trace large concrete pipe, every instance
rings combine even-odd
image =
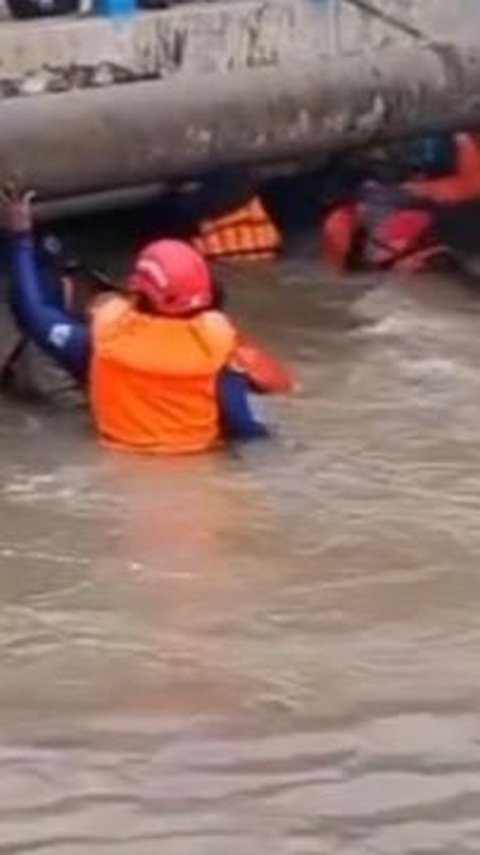
[[[76,217],[88,214],[105,212],[123,209],[138,205],[154,205],[161,200],[166,191],[166,187],[159,183],[137,186],[121,187],[116,189],[65,197],[51,198],[46,201],[40,201],[35,204],[35,211],[36,219],[41,222],[69,217]]]
[[[197,174],[219,164],[283,160],[369,141],[383,135],[395,135],[431,126],[480,124],[480,46],[454,45],[389,48],[372,55],[315,59],[292,66],[196,79],[184,77],[61,94],[7,99],[0,102],[0,179],[14,176],[37,189],[43,199],[155,182],[167,177]]]

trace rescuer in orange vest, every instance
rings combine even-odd
[[[5,225],[10,235],[10,251],[13,286],[11,300],[14,315],[21,329],[86,387],[93,421],[100,437],[107,443],[132,450],[160,453],[187,453],[215,448],[223,438],[265,436],[268,430],[251,414],[248,391],[269,392],[290,390],[292,383],[291,373],[263,351],[241,336],[226,315],[214,306],[214,288],[208,266],[199,253],[188,244],[174,240],[158,240],[147,246],[136,259],[125,293],[106,293],[92,304],[89,324],[74,317],[58,302],[52,302],[39,275],[32,232],[31,196],[10,187],[3,192]]]
[[[449,246],[445,246],[439,235],[440,217],[448,213],[452,216],[459,215],[464,205],[480,198],[480,147],[478,137],[468,133],[459,133],[452,136],[440,134],[421,137],[396,150],[397,165],[384,163],[381,175],[362,183],[353,198],[331,208],[324,220],[321,231],[321,254],[326,263],[338,270],[359,267],[417,272],[440,265],[461,263]]]
[[[339,272],[358,269],[391,270],[402,272],[419,272],[444,262],[448,252],[437,235],[435,213],[429,204],[410,195],[397,186],[375,181],[367,181],[359,188],[356,200],[337,205],[327,213],[321,227],[320,248],[321,258],[326,264]]]
[[[480,197],[480,149],[478,137],[473,134],[464,132],[455,134],[451,138],[451,144],[452,148],[450,169],[439,170],[429,168],[427,146],[429,140],[428,136],[417,142],[417,149],[423,141],[424,154],[422,163],[422,153],[420,149],[416,158],[413,150],[411,160],[414,173],[410,180],[405,181],[403,185],[405,189],[417,196],[429,199],[441,205],[446,205],[463,203]]]

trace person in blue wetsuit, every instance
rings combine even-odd
[[[92,373],[92,363],[95,346],[95,322],[78,317],[65,307],[61,288],[39,264],[33,232],[31,195],[18,193],[15,189],[7,188],[3,194],[3,208],[5,224],[8,234],[8,247],[12,285],[10,303],[15,320],[22,332],[63,368],[89,393]],[[215,376],[219,423],[224,439],[249,439],[268,436],[268,428],[252,414],[249,396],[251,391],[278,391],[267,388],[268,384],[256,383],[255,372],[252,377],[243,364],[240,351],[239,359],[225,361]],[[144,253],[142,291],[139,297],[143,311],[151,312],[153,299],[146,305],[153,292],[153,281],[159,272]],[[215,310],[215,315],[220,315],[215,304],[218,300],[213,287],[207,284],[205,292],[208,296],[208,306],[203,295],[200,300],[202,312]],[[163,250],[168,243],[180,259],[195,252],[179,242],[165,241]],[[181,300],[187,295],[198,302],[199,296],[189,281]],[[206,266],[205,262],[195,253],[194,264]],[[209,272],[204,282],[211,282]],[[161,241],[152,246],[160,247]]]

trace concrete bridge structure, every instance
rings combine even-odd
[[[340,148],[428,127],[480,125],[480,9],[477,0],[314,0],[227,0],[223,2],[183,3],[171,9],[116,19],[89,17],[0,23],[0,176],[13,176],[36,187],[44,199],[55,199],[126,188],[143,187],[204,174],[214,166],[243,163],[284,165]]]

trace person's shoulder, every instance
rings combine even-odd
[[[203,324],[214,330],[222,331],[236,334],[235,325],[229,316],[224,312],[214,309],[203,311],[201,316]]]
[[[237,338],[237,331],[231,319],[223,312],[216,310],[207,310],[200,315],[200,322],[204,330],[220,344],[229,349],[234,349]]]
[[[111,329],[130,309],[130,301],[124,295],[111,293],[100,295],[93,300],[89,308],[93,323],[97,331],[103,332]]]

